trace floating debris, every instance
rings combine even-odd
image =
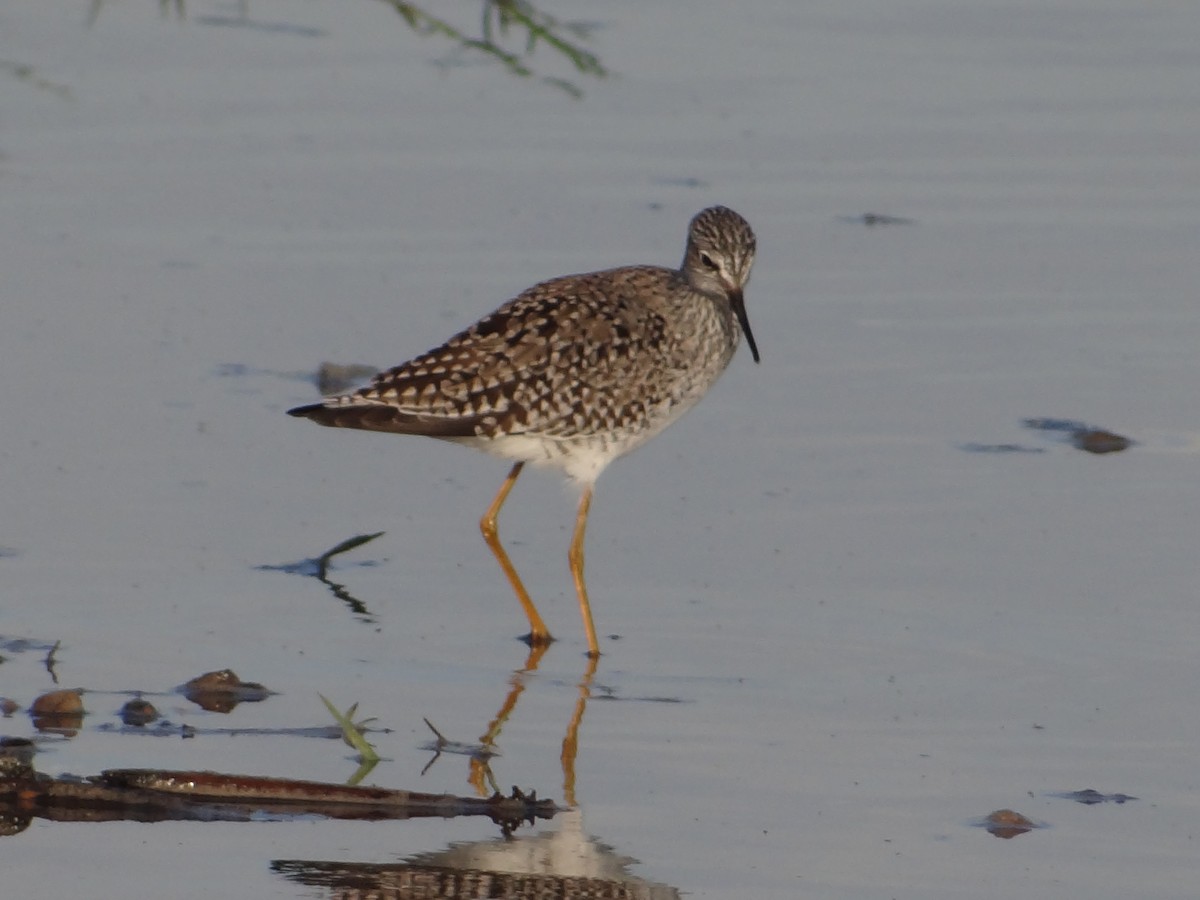
[[[1120,805],[1140,798],[1121,793],[1109,794],[1103,794],[1092,789],[1086,789],[1078,791],[1050,793],[1049,796],[1070,800],[1087,805],[1094,805],[1104,803],[1112,803]]]
[[[375,619],[365,604],[350,593],[343,584],[334,582],[327,577],[333,557],[347,552],[376,539],[386,532],[381,532],[356,535],[343,541],[316,557],[304,559],[297,562],[274,565],[263,564],[256,567],[260,571],[275,571],[315,578],[324,583],[337,598],[347,605],[360,620],[369,623],[374,623]],[[364,561],[355,565],[367,567],[376,565],[375,561]]]
[[[85,712],[82,701],[82,689],[66,689],[46,693],[34,700],[29,709],[34,725],[39,731],[58,733],[71,738],[82,725]]]
[[[367,381],[379,370],[375,367],[357,364],[340,364],[324,362],[315,370],[310,369],[289,371],[263,368],[243,363],[224,363],[217,365],[213,371],[218,377],[238,379],[265,378],[275,378],[315,385],[323,395],[342,393]]]
[[[1056,440],[1092,454],[1103,454],[1119,452],[1134,446],[1136,442],[1125,436],[1075,420],[1048,418],[1028,418],[1021,421],[1024,427],[1050,436]],[[958,446],[964,452],[999,454],[1032,454],[1045,452],[1045,448],[1014,443],[995,443],[969,442]]]
[[[181,691],[186,698],[207,711],[228,713],[241,702],[260,702],[270,696],[272,692],[259,683],[243,682],[230,668],[206,673],[190,680],[182,686]]]
[[[1123,451],[1134,445],[1134,441],[1122,435],[1078,421],[1062,419],[1044,418],[1030,418],[1022,421],[1023,426],[1032,430],[1062,433],[1067,441],[1076,448],[1094,454],[1104,454]]]
[[[330,396],[346,393],[362,384],[379,372],[379,368],[361,364],[340,364],[329,362],[322,362],[318,367],[315,379],[316,386],[322,396]]]
[[[628,696],[617,695],[616,688],[605,685],[596,685],[594,689],[596,692],[591,699],[598,701],[634,702],[680,704],[689,703],[694,701],[680,697],[674,696],[646,695]]]
[[[994,811],[984,818],[979,824],[995,836],[1004,839],[1009,839],[1028,832],[1036,828],[1042,827],[1018,812],[1007,808]]]
[[[1123,451],[1132,445],[1132,441],[1126,437],[1102,430],[1078,431],[1072,435],[1072,443],[1079,449],[1096,454],[1100,454]]]
[[[651,179],[651,183],[657,186],[695,188],[708,188],[710,184],[700,178],[693,176],[659,176]]]
[[[288,574],[296,574],[315,577],[319,580],[325,581],[332,558],[356,548],[376,539],[386,532],[380,532],[356,535],[343,541],[316,557],[308,558],[296,562],[277,565],[261,565],[256,568],[261,571],[279,571]],[[366,562],[358,565],[369,566],[374,563]]]
[[[471,743],[454,741],[447,738],[432,724],[428,718],[423,717],[423,721],[435,736],[436,740],[421,746],[423,750],[431,751],[435,754],[421,771],[422,776],[426,774],[443,752],[447,753],[467,756],[473,760],[485,765],[493,758],[501,755],[500,751],[491,743]]]
[[[25,638],[0,638],[0,650],[14,654],[39,650],[49,651],[58,646],[58,642],[49,643],[44,641],[38,641]]]
[[[128,701],[121,709],[120,716],[125,726],[142,727],[155,721],[159,718],[159,713],[152,703],[141,698],[136,698]]]
[[[904,225],[915,224],[915,220],[907,218],[868,212],[860,215],[839,217],[840,221],[871,227],[889,225]]]
[[[29,707],[29,715],[83,715],[83,691],[76,688],[68,690],[52,691],[37,698]]]
[[[1045,448],[1026,446],[1012,443],[1000,444],[967,443],[959,446],[963,451],[974,453],[985,453],[1002,454],[1017,453],[1036,454],[1045,452]]]

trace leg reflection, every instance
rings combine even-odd
[[[509,679],[509,690],[504,702],[480,739],[481,746],[492,749],[510,715],[513,711],[520,696],[525,689],[528,676],[536,670],[549,645],[544,643],[532,645],[528,656],[523,667],[513,672]],[[498,792],[499,788],[490,767],[490,758],[474,758],[470,759],[470,772],[468,781],[481,797]]]
[[[586,709],[587,702],[590,698],[591,686],[598,663],[598,656],[589,655],[586,670],[578,686],[578,696],[573,714],[563,741],[560,759],[562,767],[563,777],[564,803],[572,807],[576,806],[575,787],[575,763],[577,754],[579,729]]]
[[[571,807],[576,804],[575,789],[576,777],[575,768],[580,730],[599,660],[597,656],[588,656],[585,670],[578,684],[578,697],[562,743],[560,758],[563,777],[564,802]],[[543,645],[532,647],[523,667],[513,672],[509,679],[509,690],[502,705],[479,740],[481,745],[489,750],[493,748],[505,724],[515,708],[518,700],[526,687],[529,676],[536,672],[539,663],[547,648]],[[480,796],[488,796],[499,791],[499,786],[491,770],[489,754],[471,757],[468,781]]]

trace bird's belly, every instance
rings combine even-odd
[[[510,461],[520,461],[542,468],[557,469],[583,488],[592,485],[607,465],[646,440],[639,435],[620,438],[611,436],[563,437],[532,434],[511,434],[490,439],[453,439],[458,442]]]
[[[592,486],[603,470],[614,460],[630,452],[653,438],[676,420],[698,400],[698,396],[684,401],[664,404],[636,422],[626,422],[624,427],[607,430],[592,434],[579,433],[564,435],[529,432],[499,435],[488,438],[459,438],[454,441],[474,447],[495,456],[512,461],[522,461],[541,468],[557,469],[582,487]]]

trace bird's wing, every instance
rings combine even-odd
[[[565,390],[570,384],[587,386],[590,379],[605,382],[624,360],[662,339],[663,329],[660,317],[636,300],[636,291],[621,291],[623,269],[551,280],[532,287],[435,349],[375,376],[370,384],[352,393],[289,411],[325,425],[448,438],[485,436],[497,430],[514,435],[532,427],[542,432],[555,422],[578,419],[577,391]]]

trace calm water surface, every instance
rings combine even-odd
[[[475,741],[520,686],[491,767],[496,779],[579,805],[514,852],[594,875],[630,856],[634,876],[694,897],[1195,897],[1200,675],[1194,541],[1200,420],[1196,357],[1200,11],[1194,4],[850,2],[823,11],[792,3],[554,4],[551,13],[596,23],[590,45],[614,73],[579,100],[483,66],[435,66],[445,49],[412,36],[386,4],[253,2],[245,23],[233,3],[195,1],[182,25],[145,2],[108,2],[90,30],[84,3],[55,0],[0,11],[0,174],[7,214],[0,219],[0,362],[5,430],[0,466],[0,636],[35,642],[2,651],[0,693],[24,705],[55,685],[41,659],[56,640],[58,685],[87,687],[84,729],[38,756],[42,771],[90,774],[107,767],[201,768],[343,781],[355,766],[335,741],[209,733],[210,729],[325,725],[317,691],[387,726],[372,781],[395,788],[471,793],[467,760],[445,755],[425,773],[426,716],[451,739]],[[623,263],[678,261],[689,216],[711,202],[736,207],[758,230],[761,252],[747,301],[764,363],[739,355],[712,395],[659,441],[612,467],[600,484],[589,530],[589,585],[604,651],[579,721],[584,642],[565,560],[575,499],[552,477],[527,474],[506,507],[501,532],[559,642],[523,677],[522,616],[475,526],[506,471],[504,463],[435,442],[318,430],[283,414],[316,394],[306,377],[322,359],[387,366],[426,349],[539,278]],[[459,856],[495,866],[497,828],[487,821],[34,825],[0,843],[4,887],[28,896],[59,896],[85,879],[92,897],[312,896],[269,868],[274,859],[390,863],[468,843]],[[176,694],[153,698],[170,720],[202,730],[193,740],[105,732],[130,690],[161,691],[222,666],[281,693],[223,716],[202,713]],[[1137,439],[1128,452],[1092,457],[1019,424],[1038,415],[1078,419]],[[331,578],[367,608],[358,615],[317,580],[270,570],[374,530],[385,535],[341,559]],[[972,823],[1008,806],[1049,827],[1003,842]],[[1121,805],[1083,806],[1049,795],[1086,788],[1141,798]],[[559,756],[573,719],[579,739],[571,784]],[[913,223],[865,227],[863,213],[898,215]],[[967,453],[968,444],[1011,445],[1035,452]],[[16,713],[2,732],[32,736],[28,716]]]

